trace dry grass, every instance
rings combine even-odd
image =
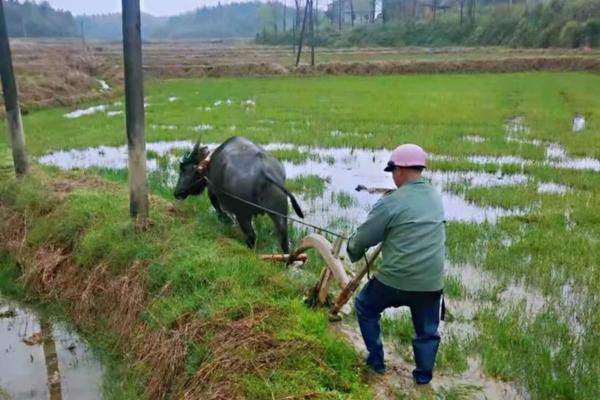
[[[301,66],[294,70],[295,73],[302,74],[355,75],[415,74],[448,73],[475,73],[479,72],[502,73],[509,73],[529,71],[600,71],[600,60],[581,57],[567,57],[555,58],[545,57],[529,58],[515,58],[496,60],[471,60],[434,62],[430,61],[420,62],[376,62],[319,64],[313,69],[308,66]]]
[[[314,69],[306,64],[308,51],[304,56],[302,65],[297,68],[293,67],[295,60],[290,48],[262,46],[236,43],[211,44],[199,42],[144,43],[144,69],[147,76],[155,78],[192,78],[242,76],[276,76],[292,74],[373,75],[386,74],[496,72],[547,71],[600,71],[600,51],[582,52],[578,50],[559,49],[440,48],[436,49],[410,48],[369,48],[317,49],[317,65]],[[122,47],[117,43],[97,43],[92,46],[84,47],[80,42],[40,42],[12,40],[11,44],[20,92],[20,99],[23,110],[58,105],[72,105],[113,95],[121,91],[123,79],[122,60]],[[96,79],[103,79],[109,82],[112,88],[110,92],[102,92]]]
[[[110,92],[102,92],[97,79],[104,79],[116,88],[120,88],[122,80],[122,69],[119,64],[108,63],[80,45],[66,44],[39,43],[19,40],[12,40],[11,45],[13,56],[13,62],[18,83],[21,108],[26,113],[31,109],[57,105],[72,105],[109,96],[114,89]],[[4,100],[0,99],[2,105]]]

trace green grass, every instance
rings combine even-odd
[[[532,158],[542,158],[538,148],[499,141],[505,119],[521,114],[531,129],[530,137],[561,142],[574,154],[596,156],[600,154],[599,138],[586,135],[572,135],[570,128],[571,117],[577,112],[583,112],[588,120],[588,131],[597,132],[600,103],[595,89],[600,85],[600,76],[583,73],[521,73],[517,74],[494,74],[403,76],[218,79],[149,81],[145,88],[151,104],[146,111],[147,125],[175,125],[182,128],[169,132],[147,129],[146,140],[189,139],[198,136],[191,128],[201,123],[211,125],[215,128],[201,134],[205,141],[220,141],[232,134],[242,134],[260,142],[282,141],[315,145],[373,147],[390,147],[401,141],[419,142],[432,153],[522,155]],[[69,109],[50,109],[33,112],[24,119],[29,149],[33,154],[40,154],[50,149],[82,147],[102,144],[117,145],[126,142],[122,118],[109,118],[100,113],[73,120],[65,119],[62,115]],[[372,137],[334,137],[328,133],[337,129],[346,132],[373,133]],[[215,107],[209,112],[198,109],[227,98],[234,99],[233,105]],[[248,113],[238,102],[251,97],[257,100],[256,110]],[[465,142],[462,137],[469,134],[492,138],[483,143]],[[174,103],[166,103],[166,98],[173,95],[180,99]],[[261,127],[265,131],[255,132],[251,127]],[[48,127],[52,127],[52,134],[48,134]]]
[[[335,195],[335,202],[343,209],[349,208],[355,205],[356,201],[353,195],[347,192],[337,192]]]
[[[21,181],[4,180],[0,194],[0,202],[5,206],[23,213],[36,222],[27,231],[26,249],[34,249],[44,244],[56,243],[70,248],[77,265],[84,270],[100,264],[108,265],[112,274],[118,275],[126,272],[126,268],[137,260],[151,261],[147,271],[152,301],[144,315],[147,324],[158,329],[172,326],[177,318],[190,313],[207,321],[224,319],[233,322],[252,315],[258,309],[269,310],[260,326],[260,331],[272,336],[275,343],[281,343],[281,355],[263,372],[249,372],[237,376],[235,370],[225,374],[230,381],[238,384],[247,398],[261,398],[272,392],[279,397],[301,393],[317,393],[338,398],[369,398],[369,393],[355,372],[360,365],[358,356],[350,346],[329,334],[326,313],[307,310],[301,302],[302,285],[293,279],[280,264],[258,262],[238,240],[218,240],[220,228],[215,215],[198,223],[198,214],[206,214],[208,207],[206,199],[185,204],[174,217],[157,204],[152,215],[153,226],[149,230],[135,233],[132,223],[127,219],[127,193],[121,185],[104,188],[83,188],[73,191],[63,201],[40,189],[48,178],[36,174]],[[136,378],[122,384],[132,397],[119,394],[121,389],[112,389],[107,398],[136,398],[135,383],[143,384],[145,376],[143,370],[133,368],[132,373]],[[190,343],[187,368],[190,373],[202,365],[207,343]],[[3,285],[9,287],[17,281],[18,271],[14,265],[0,269]],[[115,353],[121,344],[109,339],[95,341],[101,349],[110,349]],[[169,295],[158,296],[158,291],[168,283],[173,287]],[[209,341],[208,350],[214,351]],[[105,335],[100,328],[98,335]],[[247,357],[259,357],[248,353]],[[14,295],[23,295],[19,290]]]
[[[453,298],[475,297],[474,301],[490,302],[493,307],[480,310],[476,322],[482,336],[473,343],[450,339],[441,345],[440,364],[450,371],[461,371],[465,365],[465,353],[478,352],[487,374],[525,386],[532,398],[594,398],[600,374],[594,355],[600,351],[598,297],[593,295],[600,289],[600,247],[597,239],[600,235],[600,173],[559,169],[543,165],[545,147],[506,142],[503,124],[509,118],[521,115],[531,131],[521,136],[564,145],[570,155],[600,158],[600,75],[581,73],[524,73],[514,74],[428,75],[363,77],[257,78],[149,81],[146,90],[152,104],[147,110],[147,124],[173,124],[181,128],[173,131],[147,129],[147,140],[194,139],[199,135],[191,127],[203,123],[215,127],[201,134],[204,142],[219,142],[233,134],[242,134],[261,143],[280,142],[319,146],[391,148],[402,142],[417,142],[432,153],[453,156],[452,160],[433,160],[430,167],[437,170],[524,173],[532,179],[528,185],[481,188],[453,184],[449,189],[476,204],[524,210],[523,215],[502,218],[495,224],[447,223],[447,251],[449,262],[470,264],[493,275],[498,282],[477,293],[455,277],[446,278],[446,293]],[[192,312],[208,317],[220,312],[233,316],[251,312],[250,304],[268,304],[275,307],[278,324],[273,330],[287,337],[299,336],[318,347],[319,360],[338,370],[344,382],[327,374],[304,373],[311,362],[294,353],[292,360],[302,366],[302,373],[291,376],[284,371],[246,377],[243,384],[251,395],[271,397],[269,390],[284,391],[286,380],[291,386],[327,388],[343,397],[362,392],[360,379],[351,377],[350,349],[336,350],[322,328],[327,324],[319,313],[303,311],[298,299],[316,278],[320,266],[309,267],[305,275],[289,278],[274,265],[257,263],[242,244],[238,229],[220,224],[205,197],[190,199],[177,205],[178,220],[154,206],[151,214],[155,224],[148,234],[136,235],[127,220],[127,197],[122,185],[128,179],[125,171],[99,170],[92,171],[120,184],[107,189],[75,191],[64,203],[39,191],[39,183],[28,179],[16,185],[10,176],[10,161],[7,157],[4,125],[0,125],[0,156],[2,160],[0,201],[28,214],[37,223],[27,237],[31,247],[51,238],[70,244],[81,268],[88,268],[99,260],[110,263],[113,273],[121,273],[133,259],[151,260],[149,271],[153,292],[170,280],[178,290],[152,304],[151,311],[162,324],[170,324],[183,313]],[[62,117],[66,109],[49,109],[32,112],[24,118],[29,152],[36,156],[49,150],[101,145],[123,145],[126,139],[122,120],[97,114],[70,121]],[[540,314],[532,316],[521,305],[503,314],[500,293],[517,280],[544,294],[549,302]],[[288,188],[313,200],[324,195],[326,185],[324,172],[287,181]],[[384,333],[399,339],[401,356],[410,360],[411,321],[385,321]],[[479,165],[460,157],[474,155],[515,155],[537,162],[527,165]],[[261,252],[277,249],[269,219],[261,219],[256,222]],[[148,176],[152,193],[170,199],[164,167]],[[295,149],[274,153],[283,160],[297,163],[308,159],[329,162]],[[555,182],[572,188],[563,195],[537,193],[538,182]],[[189,349],[188,367],[192,370],[202,363],[206,344],[197,343]],[[587,130],[577,134],[571,133],[570,120],[577,111],[586,115]],[[567,286],[582,297],[572,304],[564,304],[563,292]],[[211,112],[198,109],[227,98],[234,100],[232,106],[213,107]],[[248,112],[238,104],[244,98],[256,99],[256,110]],[[485,137],[483,144],[463,141],[465,134]],[[347,194],[338,194],[330,201],[349,205]],[[569,317],[579,322],[579,330],[569,332]],[[330,131],[355,132],[359,135],[334,136]],[[294,241],[305,231],[289,229]],[[167,103],[167,96],[178,96],[179,102]],[[156,157],[162,168],[169,160]],[[337,223],[344,227],[342,214]]]
[[[301,193],[308,199],[315,199],[322,196],[325,191],[326,185],[325,179],[317,175],[301,175],[293,179],[288,179],[286,183],[287,188],[291,191]]]
[[[307,160],[311,159],[311,155],[305,152],[301,152],[296,149],[278,149],[270,152],[272,155],[282,161],[288,161],[292,163],[297,165],[305,163]]]
[[[465,288],[459,276],[451,274],[446,274],[444,280],[444,294],[451,298],[463,298],[465,295]]]

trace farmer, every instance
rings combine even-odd
[[[347,251],[352,262],[360,260],[368,248],[382,242],[382,263],[375,275],[363,288],[355,300],[355,308],[362,335],[369,354],[366,363],[371,370],[381,374],[385,372],[384,354],[380,333],[380,315],[387,307],[409,306],[416,335],[413,340],[413,349],[416,368],[412,371],[415,384],[428,384],[431,380],[440,339],[438,331],[442,298],[445,233],[444,214],[440,194],[421,176],[426,164],[427,153],[420,147],[413,144],[403,144],[393,151],[385,171],[390,172],[397,189],[382,197],[375,205],[364,222],[349,239]]]

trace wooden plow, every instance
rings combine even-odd
[[[313,305],[327,305],[331,285],[334,280],[341,290],[333,302],[330,309],[330,320],[336,321],[341,319],[340,312],[342,308],[350,299],[359,286],[362,280],[368,272],[381,252],[381,245],[374,248],[362,260],[357,263],[358,269],[355,275],[349,272],[340,256],[342,245],[344,238],[338,237],[333,244],[320,234],[312,233],[303,238],[296,249],[291,254],[274,254],[260,255],[258,259],[279,262],[285,262],[289,265],[298,262],[302,265],[308,261],[308,256],[304,253],[311,249],[317,250],[325,262],[325,266],[321,270],[320,278],[311,293],[308,302]]]
[[[311,249],[316,250],[326,262],[321,271],[320,278],[310,295],[308,302],[313,305],[324,305],[328,304],[329,293],[332,282],[336,281],[341,291],[334,300],[330,309],[330,320],[336,321],[341,319],[340,312],[345,304],[346,305],[381,252],[381,244],[372,249],[361,261],[356,264],[357,268],[355,275],[348,271],[340,255],[344,238],[338,236],[333,244],[320,234],[313,233],[304,237],[293,252],[289,254],[279,254],[258,256],[261,260],[283,261],[289,265],[295,262],[306,263],[308,258],[305,252]],[[360,184],[355,190],[360,191],[364,190],[374,194],[387,194],[391,189],[383,188],[368,188]]]

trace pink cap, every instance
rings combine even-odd
[[[392,153],[389,161],[384,171],[389,172],[393,171],[393,167],[425,167],[426,165],[427,154],[420,146],[413,144],[403,144],[396,148]]]

